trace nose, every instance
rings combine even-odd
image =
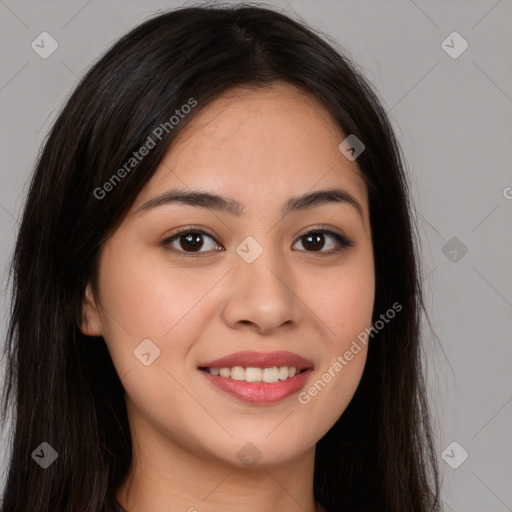
[[[270,334],[278,330],[290,329],[298,324],[302,309],[302,302],[295,292],[296,282],[291,268],[282,255],[270,250],[264,250],[258,258],[251,263],[246,262],[243,258],[236,256],[234,260],[234,267],[230,274],[230,280],[226,285],[226,293],[222,315],[224,321],[230,328],[252,330],[261,334]]]

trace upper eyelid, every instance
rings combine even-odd
[[[190,232],[198,232],[209,236],[218,242],[215,235],[208,232],[205,228],[201,228],[192,226],[188,226],[181,228],[172,234],[164,238],[164,241],[167,241],[171,239],[180,235],[186,234]],[[306,228],[296,237],[299,238],[311,232],[327,232],[327,234],[339,235],[344,238],[348,238],[343,232],[339,233],[336,233],[335,229],[329,227],[325,225],[315,226]]]

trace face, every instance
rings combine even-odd
[[[356,162],[348,160],[337,147],[345,138],[319,102],[288,85],[276,84],[264,89],[234,89],[201,110],[176,140],[122,223],[101,250],[97,291],[87,288],[82,329],[86,334],[103,336],[126,392],[129,421],[139,440],[170,450],[183,450],[202,459],[240,466],[257,457],[260,464],[277,464],[292,461],[313,447],[344,412],[359,383],[366,360],[367,347],[359,341],[357,353],[353,348],[358,335],[370,326],[374,301],[374,266],[366,186]],[[238,378],[275,380],[276,370],[232,370],[229,378],[205,372],[200,366],[241,351],[261,353],[226,366],[261,367],[305,366],[304,372],[287,379],[283,368],[277,383],[242,381]],[[198,192],[221,196],[228,205],[217,200],[153,200],[172,191]],[[292,199],[327,189],[337,192],[298,202]],[[284,359],[274,357],[277,351],[286,352]],[[299,364],[290,354],[303,358]]]

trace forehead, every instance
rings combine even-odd
[[[366,209],[366,186],[360,170],[355,161],[349,161],[337,148],[345,137],[327,110],[312,96],[284,83],[276,83],[262,88],[239,87],[228,91],[197,112],[191,121],[176,138],[155,174],[143,191],[135,206],[155,194],[169,188],[201,188],[235,198],[244,204],[257,201],[261,205],[262,194],[269,201],[280,201],[283,196],[292,196],[316,189],[342,186],[356,197]]]

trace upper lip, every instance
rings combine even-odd
[[[275,366],[279,367],[282,366],[295,367],[301,370],[313,368],[313,362],[298,355],[287,351],[278,351],[265,353],[253,351],[244,351],[242,352],[237,352],[215,360],[206,362],[200,364],[198,368],[217,368],[241,366],[244,367],[269,368]]]

